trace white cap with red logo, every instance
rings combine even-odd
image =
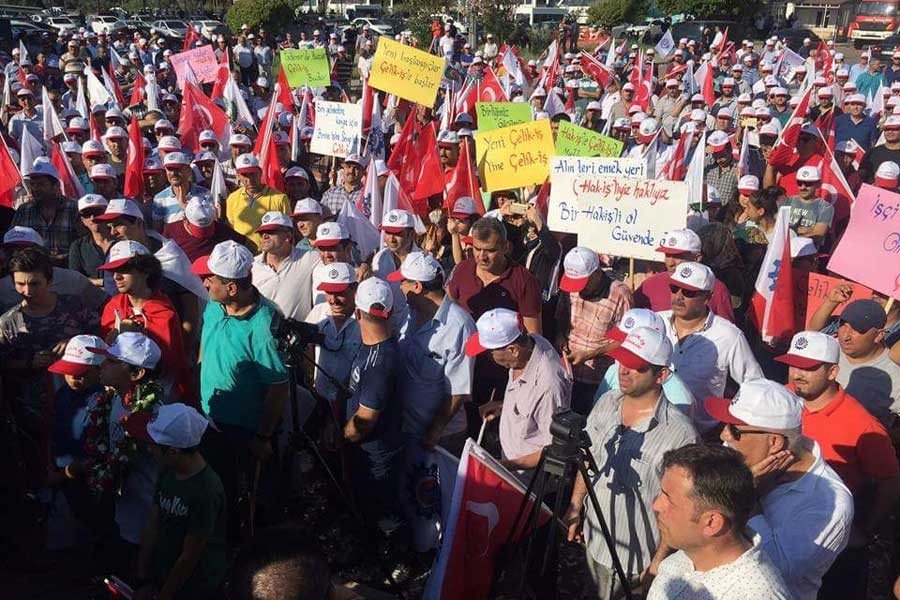
[[[371,277],[359,283],[356,294],[356,307],[360,310],[370,315],[386,319],[390,317],[390,314],[393,307],[393,293],[389,284],[383,280],[375,277]]]
[[[690,229],[681,229],[667,232],[663,235],[659,246],[655,251],[667,254],[674,254],[691,253],[695,254],[701,252],[701,241],[697,233]]]
[[[191,271],[201,277],[206,277],[214,275],[227,279],[244,279],[250,276],[253,259],[253,255],[246,247],[230,239],[217,244],[213,249],[210,255],[198,258],[193,262]]]
[[[135,332],[123,332],[117,336],[114,343],[107,348],[88,348],[88,352],[93,352],[138,367],[152,369],[156,367],[161,357],[161,351],[159,347],[153,340],[141,333]]]
[[[14,226],[3,234],[3,245],[14,246],[27,246],[34,245],[44,247],[44,240],[35,230],[29,227],[21,226]]]
[[[91,193],[83,195],[78,201],[77,206],[79,213],[90,208],[101,208],[105,210],[108,205],[108,200],[103,196],[98,194]]]
[[[671,284],[686,290],[697,291],[711,291],[715,282],[715,278],[711,269],[705,265],[695,262],[684,262],[676,266],[674,273],[671,274],[670,279]]]
[[[629,369],[642,369],[650,365],[665,366],[669,365],[673,349],[671,343],[665,334],[648,327],[639,327],[630,331],[625,339],[619,347],[608,352],[608,356]]]
[[[796,175],[797,181],[804,182],[819,182],[821,179],[821,172],[817,166],[807,165],[799,168]]]
[[[517,312],[502,308],[494,308],[485,313],[476,321],[476,331],[468,340],[465,347],[466,355],[472,357],[485,351],[502,348],[509,345],[521,336],[524,330],[521,318]]]
[[[104,355],[89,351],[90,348],[102,349],[106,350],[107,346],[101,338],[93,335],[76,335],[68,341],[63,357],[50,365],[48,371],[63,375],[82,376],[92,368],[100,365],[105,359]]]
[[[759,180],[757,176],[753,175],[744,175],[739,179],[738,186],[739,193],[746,195],[759,190]]]
[[[439,275],[443,275],[443,269],[438,261],[432,255],[422,252],[411,252],[406,257],[402,263],[399,270],[389,273],[386,279],[390,282],[399,282],[404,280],[422,282],[429,282],[435,280]]]
[[[113,180],[117,178],[114,168],[110,164],[104,163],[96,164],[91,168],[89,176],[91,180],[106,179]]]
[[[269,211],[263,215],[260,226],[256,229],[258,233],[275,231],[279,229],[287,229],[292,232],[294,228],[294,224],[290,216],[278,211]]]
[[[578,246],[571,249],[566,255],[563,262],[564,270],[559,286],[562,291],[571,293],[576,292],[581,292],[587,284],[591,275],[600,268],[600,261],[598,253],[587,247]]]
[[[143,214],[137,204],[132,200],[125,198],[117,198],[109,201],[105,213],[94,218],[98,221],[111,221],[123,216],[127,216],[142,221],[144,220]]]
[[[415,221],[413,215],[406,210],[398,209],[391,209],[385,216],[380,227],[382,231],[390,233],[399,233],[406,229],[415,229]]]
[[[822,364],[838,364],[840,356],[840,345],[834,337],[817,331],[802,331],[794,335],[789,350],[784,354],[775,358],[776,361],[798,368],[807,370],[815,368]]]
[[[140,243],[132,240],[122,240],[117,242],[109,249],[108,262],[98,267],[99,270],[114,270],[123,266],[136,256],[145,255],[149,255],[150,251],[146,247]]]
[[[605,337],[617,341],[622,342],[632,330],[643,327],[652,329],[661,333],[665,333],[665,323],[662,318],[655,312],[651,310],[643,308],[635,308],[627,311],[623,314],[619,323],[606,332]]]
[[[313,246],[318,248],[325,247],[333,247],[338,245],[349,238],[349,236],[341,223],[333,222],[326,222],[320,224],[317,228],[315,241],[312,242]]]
[[[467,196],[459,197],[454,203],[450,215],[455,218],[459,219],[463,219],[479,213],[475,200],[471,197]]]
[[[896,188],[900,177],[900,166],[896,163],[892,161],[885,161],[880,164],[877,169],[875,175],[875,184],[876,186],[888,189],[892,189]]]
[[[336,262],[329,264],[321,264],[316,267],[313,279],[321,281],[316,289],[328,293],[339,293],[344,291],[356,281],[354,266],[341,262]]]

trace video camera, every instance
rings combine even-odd
[[[325,342],[325,336],[316,325],[295,320],[279,315],[272,320],[271,332],[278,344],[279,351],[289,355],[302,352],[308,344],[321,345]]]
[[[567,410],[553,415],[550,427],[550,431],[554,445],[588,449],[591,445],[590,438],[585,430],[586,424],[586,417],[572,410]]]

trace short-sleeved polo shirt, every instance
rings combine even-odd
[[[451,296],[477,320],[483,313],[495,308],[505,308],[516,311],[523,317],[536,318],[541,315],[542,289],[537,279],[524,267],[518,264],[513,264],[497,279],[486,286],[476,274],[476,262],[472,259],[466,259],[457,265],[448,282],[448,290]]]
[[[471,394],[474,359],[466,356],[464,350],[466,341],[475,331],[475,323],[471,316],[449,298],[445,297],[434,317],[417,328],[415,312],[411,311],[401,331],[400,346],[405,367],[400,376],[401,397],[403,401],[403,430],[419,438],[428,430],[435,416],[450,396]],[[445,436],[466,430],[465,411],[459,410],[443,430]]]
[[[312,306],[313,294],[313,272],[319,262],[316,255],[293,248],[290,255],[282,260],[277,270],[273,269],[266,261],[266,254],[262,253],[255,257],[251,270],[253,282],[262,295],[273,302],[285,316],[297,320],[304,320]]]
[[[275,189],[267,186],[256,197],[251,197],[245,188],[241,187],[230,194],[226,200],[226,214],[229,222],[235,231],[250,238],[257,246],[261,247],[261,237],[256,231],[261,224],[263,215],[271,211],[276,211],[290,215],[293,209],[287,196]]]
[[[171,185],[154,195],[152,207],[152,214],[153,222],[160,230],[167,224],[182,220],[184,217],[183,207],[173,191]],[[209,194],[209,190],[204,187],[192,184],[187,197],[198,196],[204,196]]]
[[[255,430],[262,412],[267,388],[272,385],[287,382],[288,376],[270,328],[278,309],[269,301],[259,296],[257,304],[250,312],[239,316],[228,316],[222,304],[209,301],[204,312],[202,334],[201,395],[203,410],[216,422]]]

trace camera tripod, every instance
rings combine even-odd
[[[563,521],[568,505],[568,499],[578,473],[586,483],[588,496],[611,556],[615,573],[621,583],[625,599],[632,600],[631,591],[598,499],[591,483],[591,473],[598,473],[599,469],[590,449],[591,441],[584,429],[587,419],[571,410],[554,416],[551,426],[552,443],[544,447],[532,478],[529,483],[504,547],[511,548],[517,542],[525,545],[524,559],[516,564],[512,559],[522,551],[514,551],[498,575],[497,580],[511,579],[508,575],[511,566],[520,565],[522,570],[514,596],[521,600],[526,598],[526,586],[530,575],[543,588],[538,596],[541,600],[557,598],[556,567],[559,549],[567,524]],[[531,572],[533,555],[538,537],[544,537],[539,527],[539,519],[545,497],[551,493],[556,492],[552,516],[547,526],[544,553],[536,572]],[[520,521],[524,526],[519,532]],[[536,495],[532,503],[532,492]]]

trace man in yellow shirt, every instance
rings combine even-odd
[[[251,239],[260,247],[261,239],[257,231],[262,222],[262,218],[267,212],[276,211],[290,214],[292,209],[288,197],[283,193],[262,183],[261,179],[262,171],[257,157],[250,153],[240,154],[235,162],[238,182],[240,187],[229,195],[226,200],[226,218],[235,231]]]

